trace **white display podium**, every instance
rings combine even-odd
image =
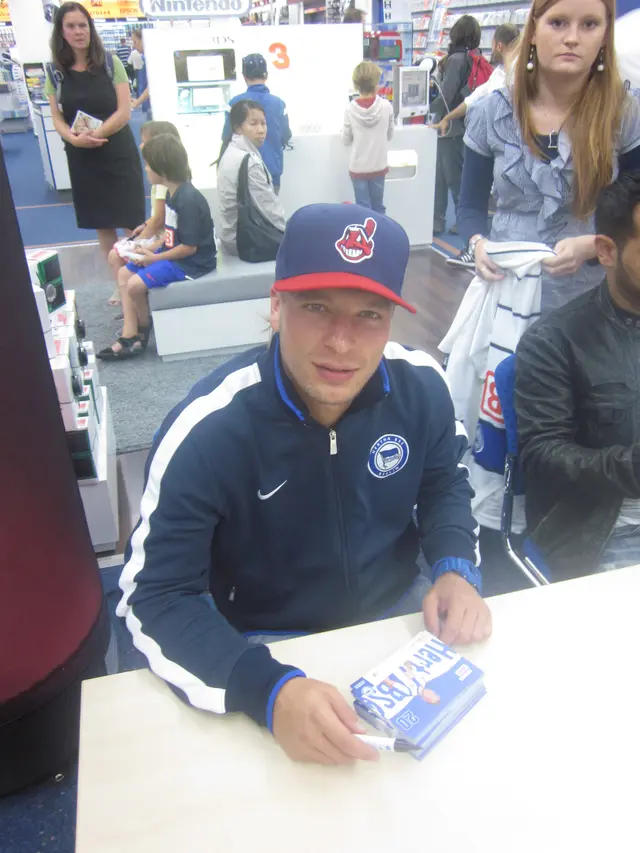
[[[52,118],[51,109],[48,103],[34,103],[33,111],[36,133],[38,140],[45,179],[51,188],[58,190],[69,190],[71,185],[66,154],[63,141],[55,129]]]
[[[108,398],[107,388],[102,385],[102,409],[96,458],[97,478],[90,480],[77,480],[91,539],[94,549],[98,553],[115,550],[119,537],[118,493],[116,455],[116,444]]]
[[[354,194],[349,174],[349,148],[342,143],[341,132],[349,94],[353,91],[352,72],[363,57],[363,28],[358,25],[243,27],[229,18],[216,25],[215,34],[206,29],[150,29],[143,31],[153,119],[171,121],[176,125],[189,156],[194,185],[204,193],[210,204],[215,222],[219,221],[216,193],[217,173],[213,163],[219,154],[226,109],[225,99],[247,91],[241,72],[242,58],[252,52],[261,53],[267,61],[269,89],[286,102],[292,135],[292,149],[284,151],[284,170],[280,195],[287,217],[306,204],[354,202]],[[437,132],[423,125],[398,126],[389,147],[389,171],[385,191],[386,212],[404,227],[414,248],[432,243],[437,141]],[[186,105],[183,95],[198,92],[198,101]],[[207,65],[188,66],[190,59],[210,63],[210,72],[202,72]],[[222,60],[220,53],[234,54],[234,61]]]
[[[398,126],[389,145],[388,163],[389,171],[386,179],[384,200],[387,214],[404,227],[412,247],[422,247],[432,243],[437,147],[437,131],[424,125]],[[287,218],[304,205],[316,203],[354,203],[354,194],[349,172],[349,148],[343,144],[341,135],[335,133],[306,135],[294,138],[292,150],[286,150],[280,196]],[[194,182],[207,198],[215,224],[220,221],[216,185],[216,169],[211,168]]]

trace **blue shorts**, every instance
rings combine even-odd
[[[170,260],[159,260],[145,267],[132,262],[126,263],[126,268],[140,277],[148,289],[160,287],[165,287],[171,283],[184,280],[188,277],[178,264]]]

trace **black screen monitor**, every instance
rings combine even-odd
[[[235,51],[231,49],[212,49],[174,51],[174,63],[176,75],[176,81],[180,84],[199,85],[205,83],[231,81],[236,81]]]

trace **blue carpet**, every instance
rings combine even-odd
[[[77,229],[70,191],[56,191],[51,189],[45,180],[42,168],[38,140],[32,132],[11,134],[1,134],[0,138],[23,241],[26,247],[96,241],[95,231]],[[139,110],[133,115],[130,123],[138,144],[140,140],[140,128],[146,119]],[[145,194],[149,195],[149,188],[145,177]]]
[[[23,209],[17,208],[18,221],[25,248],[29,248],[74,243],[84,243],[96,241],[96,232],[78,229],[73,206],[69,204],[64,206],[41,206]]]

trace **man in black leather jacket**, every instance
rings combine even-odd
[[[526,482],[526,507],[528,530],[551,570],[554,581],[640,562],[640,172],[621,177],[602,193],[596,212],[596,242],[599,261],[606,271],[606,279],[600,286],[563,306],[527,330],[517,349],[515,400],[521,452]]]

